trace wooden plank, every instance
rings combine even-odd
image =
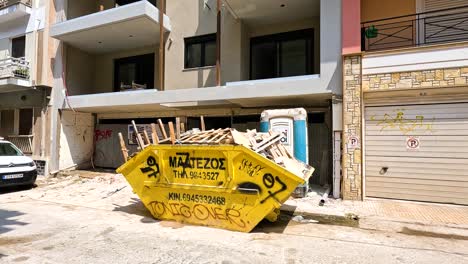
[[[231,132],[231,134],[233,138],[234,143],[238,145],[242,145],[248,148],[250,148],[251,144],[249,140],[245,135],[240,132],[234,129],[232,129]]]
[[[141,150],[145,149],[144,148],[144,145],[143,140],[137,128],[136,124],[134,120],[131,121],[131,122],[133,126],[134,130],[136,134],[136,136],[137,142]]]
[[[125,162],[128,160],[128,148],[127,150],[126,146],[122,133],[119,132],[118,135],[120,144],[123,157]]]
[[[180,117],[176,117],[176,138],[179,139],[180,139],[181,131],[181,126]]]
[[[143,132],[145,141],[145,146],[150,145],[151,145],[151,142],[148,134],[146,130],[146,128]]]
[[[276,143],[277,142],[282,138],[280,134],[275,134],[270,137],[257,144],[255,148],[253,149],[257,152],[264,150],[267,147],[271,145]]]
[[[159,138],[157,133],[156,124],[152,123],[151,126],[152,132],[151,137],[152,135],[152,141],[153,145],[158,145],[159,143]]]
[[[181,124],[181,132],[184,133],[186,132],[185,124],[183,121]]]
[[[158,123],[164,139],[168,138],[164,125],[161,119],[158,119]]]
[[[205,131],[205,127],[204,116],[200,116],[200,125],[201,131]]]
[[[174,129],[174,124],[171,122],[168,123],[170,132],[170,138],[172,145],[174,145],[176,141],[176,137]]]

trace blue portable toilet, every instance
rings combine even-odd
[[[292,109],[264,110],[261,115],[260,132],[267,132],[270,130],[281,133],[284,135],[281,141],[290,152],[293,153],[294,157],[307,164],[309,163],[308,147],[307,118],[307,111],[303,108],[296,108]],[[308,182],[305,185],[299,186],[295,193],[297,196],[304,197],[308,191]]]

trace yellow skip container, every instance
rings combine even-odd
[[[304,180],[268,159],[243,146],[223,145],[206,146],[200,145],[158,145],[148,147],[117,169],[117,172],[123,174],[136,193],[153,216],[158,219],[169,220],[192,224],[217,227],[236,231],[249,232],[264,218],[274,222],[278,217],[281,204],[285,202],[299,184],[303,184]]]

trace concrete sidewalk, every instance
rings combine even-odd
[[[382,199],[367,199],[364,201],[343,201],[340,199],[328,199],[323,206],[319,205],[321,197],[323,193],[323,189],[317,188],[306,197],[299,199],[290,199],[283,205],[282,210],[293,212],[296,215],[306,215],[313,219],[317,217],[318,221],[325,218],[331,221],[337,220],[340,225],[340,219],[350,220],[347,223],[354,219],[359,222],[354,225],[361,228],[404,233],[412,233],[420,235],[444,237],[453,237],[462,238],[468,240],[468,206],[427,203]]]

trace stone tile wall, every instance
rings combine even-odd
[[[364,75],[362,79],[362,89],[365,91],[375,91],[382,90],[401,89],[424,88],[442,87],[465,86],[468,84],[467,80],[468,78],[468,67],[464,67],[460,68],[452,68],[418,71],[394,73],[387,73],[371,75]]]
[[[344,110],[343,121],[343,147],[342,160],[343,180],[342,191],[343,199],[350,200],[362,200],[362,157],[361,144],[362,118],[361,109],[362,105],[361,90],[361,65],[362,59],[360,55],[344,57],[344,84],[343,106]],[[357,139],[359,144],[353,144],[349,141],[353,139]]]

